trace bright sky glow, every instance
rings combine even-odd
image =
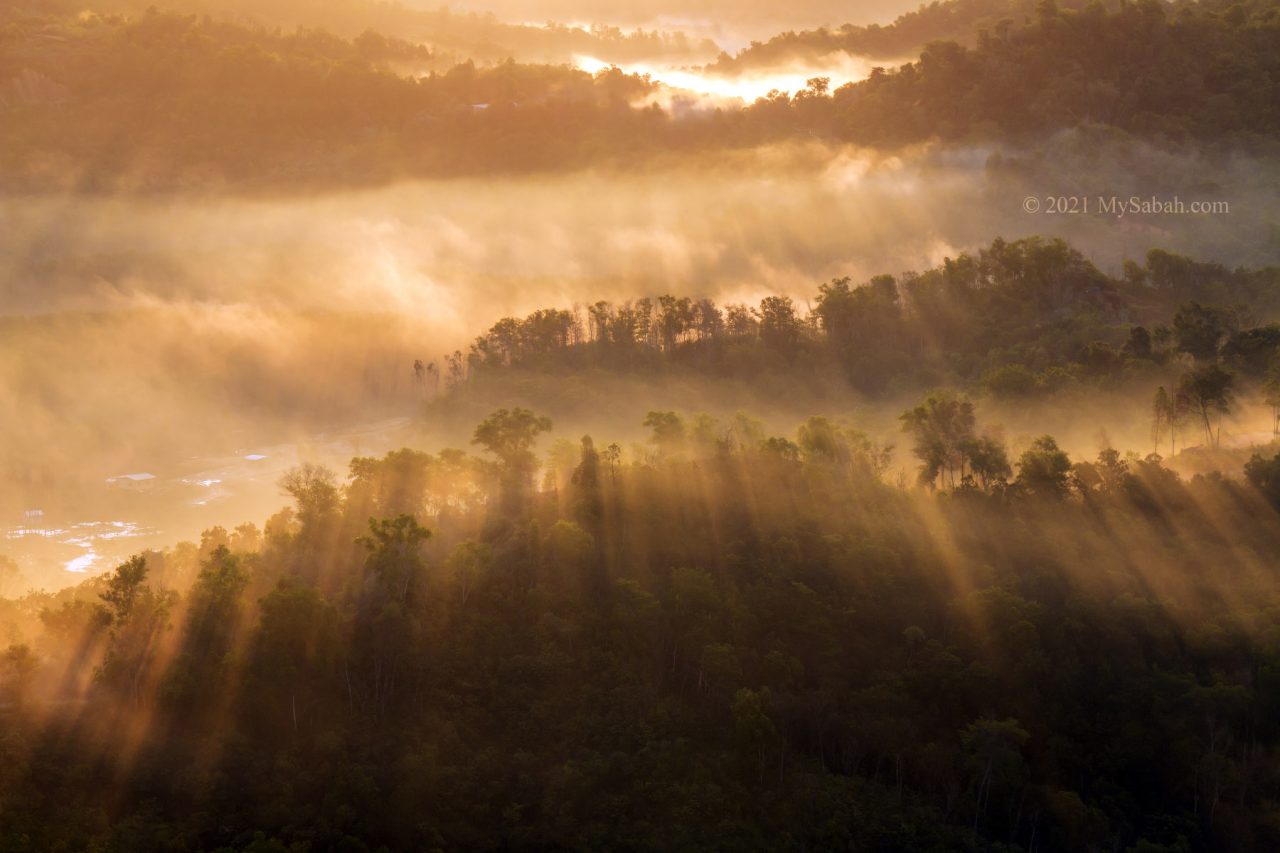
[[[752,102],[774,90],[792,94],[804,88],[810,78],[829,77],[831,89],[864,79],[869,75],[873,63],[854,57],[838,54],[829,57],[820,64],[788,68],[762,73],[729,77],[702,73],[696,70],[655,66],[645,64],[617,65],[624,73],[647,75],[653,80],[671,88],[716,99]],[[579,69],[594,74],[612,67],[612,63],[588,56],[576,56],[575,63]]]

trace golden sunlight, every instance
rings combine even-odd
[[[1280,106],[1280,0],[805,0],[785,5],[712,0],[9,0],[0,3],[0,852],[293,853],[436,851],[1002,851],[1006,853],[1268,853],[1280,849]]]

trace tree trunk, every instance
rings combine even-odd
[[[975,807],[975,815],[973,831],[977,832],[979,827],[981,815],[982,815],[985,792],[988,785],[993,763],[993,758],[989,758],[983,777],[980,783],[977,800]]]

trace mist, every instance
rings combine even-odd
[[[104,0],[13,0],[0,6],[0,851],[786,850],[1277,851],[1280,838],[1280,206],[1280,1],[803,0],[791,5],[704,0]]]
[[[4,502],[8,514],[111,501],[105,479],[129,472],[157,472],[178,483],[222,457],[308,442],[396,418],[430,431],[419,415],[431,395],[413,381],[411,365],[462,348],[501,316],[670,293],[752,303],[769,294],[786,294],[806,304],[822,281],[926,269],[990,240],[1050,232],[1067,238],[1107,271],[1162,245],[1230,266],[1276,263],[1280,248],[1272,221],[1246,215],[1276,194],[1276,168],[1266,159],[1161,150],[1123,140],[1103,140],[1110,169],[1098,170],[1097,137],[1068,133],[1036,150],[927,146],[890,156],[853,148],[789,145],[734,153],[714,160],[672,157],[633,171],[601,170],[515,178],[411,182],[362,191],[244,196],[202,193],[152,195],[11,197],[0,200],[0,291],[5,309],[1,353],[4,466],[14,484]],[[857,396],[821,390],[783,403],[761,389],[616,392],[607,384],[586,394],[594,410],[619,413],[607,426],[637,423],[644,413],[617,401],[644,398],[647,405],[722,412],[749,408],[785,427],[814,410],[853,412]],[[1035,216],[1022,209],[1026,194],[1167,195],[1180,190],[1230,199],[1235,213],[1213,217]],[[247,491],[225,491],[211,503],[199,488],[182,500],[194,509],[184,517],[133,519],[155,530],[156,542],[259,513],[279,497],[269,476]],[[582,407],[561,407],[554,389],[542,388],[544,408],[568,420],[565,434],[592,426]],[[1056,419],[1032,412],[1015,429],[1034,436]],[[1095,444],[1090,417],[1081,417],[1070,446]],[[865,425],[891,431],[895,399]],[[464,441],[469,424],[457,422],[448,437]],[[384,435],[369,447],[388,450],[394,438]],[[458,409],[479,420],[479,404]]]
[[[491,11],[508,20],[531,21],[554,20],[570,22],[588,21],[635,26],[645,26],[707,33],[728,48],[742,47],[751,39],[766,38],[782,30],[890,21],[901,13],[915,9],[917,5],[896,0],[865,0],[855,3],[832,0],[809,0],[784,7],[764,6],[730,2],[726,0],[700,0],[678,3],[667,0],[632,0],[620,4],[598,0],[554,0],[550,3],[531,0],[466,0],[455,5],[459,8],[477,11]]]

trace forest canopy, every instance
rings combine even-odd
[[[1142,263],[1126,262],[1122,276],[1107,276],[1064,240],[1035,237],[1012,241],[999,239],[972,255],[965,253],[925,272],[875,276],[860,284],[845,276],[821,285],[805,307],[789,296],[769,295],[756,305],[671,295],[539,310],[523,318],[502,318],[474,341],[467,353],[455,351],[428,365],[434,382],[448,389],[510,367],[556,373],[601,368],[624,372],[692,371],[715,377],[757,377],[771,371],[797,379],[805,376],[838,377],[871,397],[950,384],[1004,399],[1032,399],[1070,390],[1124,388],[1167,381],[1194,367],[1214,364],[1254,385],[1280,373],[1280,268],[1230,269],[1153,248]]]
[[[772,434],[745,412],[729,420],[656,411],[644,418],[649,440],[631,449],[590,437],[538,446],[555,424],[524,408],[496,410],[474,430],[476,452],[405,450],[352,460],[347,478],[307,464],[280,481],[292,504],[265,523],[207,530],[200,543],[147,553],[60,595],[32,594],[0,605],[19,635],[0,656],[0,717],[6,732],[0,775],[0,849],[405,849],[508,846],[789,849],[854,845],[903,849],[1270,849],[1277,841],[1266,794],[1276,785],[1277,584],[1266,567],[1280,557],[1280,457],[1254,456],[1244,477],[1179,477],[1156,455],[1103,450],[1094,460],[1072,458],[1046,435],[1013,458],[970,400],[936,391],[901,417],[926,490],[884,482],[886,448],[837,417],[811,416],[791,434]]]
[[[445,63],[430,47],[369,32],[350,40],[313,29],[286,34],[253,26],[153,11],[138,16],[20,17],[0,27],[1,178],[11,189],[68,185],[82,189],[216,187],[266,181],[294,186],[380,182],[411,176],[574,169],[599,164],[625,165],[666,153],[697,153],[813,138],[889,148],[930,140],[1024,139],[1085,124],[1109,125],[1143,137],[1256,144],[1280,123],[1280,20],[1274,0],[1244,5],[1143,2],[1109,10],[1098,4],[1066,10],[1044,1],[1025,26],[985,31],[971,48],[952,41],[929,42],[917,60],[832,90],[822,77],[794,95],[776,92],[749,105],[687,111],[660,104],[660,83],[612,68],[593,75],[564,65]]]
[[[435,10],[384,0],[131,0],[0,0],[0,853],[380,853],[459,850],[959,851],[1009,853],[1272,853],[1280,840],[1280,0],[940,0],[876,24],[817,25],[898,2],[678,0],[464,0]]]
[[[436,409],[456,408],[476,385],[513,370],[822,371],[827,363],[872,389],[896,369],[868,354],[896,350],[961,385],[920,391],[887,442],[838,412],[813,414],[782,432],[749,415],[651,410],[638,425],[643,439],[562,435],[551,418],[517,405],[494,410],[473,428],[469,448],[405,449],[352,459],[345,477],[310,462],[289,470],[278,485],[291,504],[264,522],[207,529],[199,542],[140,553],[108,572],[57,594],[9,590],[0,614],[11,635],[1,656],[0,850],[82,848],[262,850],[568,846],[803,848],[855,845],[916,849],[1269,849],[1277,842],[1267,794],[1276,784],[1279,585],[1267,567],[1280,557],[1280,450],[1224,451],[1209,473],[1178,474],[1189,441],[1216,447],[1223,417],[1246,395],[1280,410],[1280,334],[1273,323],[1276,270],[1231,270],[1156,249],[1112,279],[1059,239],[994,243],[920,274],[823,284],[808,315],[779,295],[751,307],[671,296],[500,320],[464,354],[421,367],[419,381],[444,383]],[[1012,444],[983,401],[1054,393],[1054,384],[1127,382],[1151,393],[1152,445],[1073,455],[1051,434]],[[893,475],[898,443],[913,475]]]

